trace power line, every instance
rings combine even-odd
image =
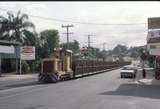
[[[93,25],[100,25],[104,26],[111,25],[120,25],[118,26],[123,25],[125,26],[126,25],[144,25],[147,23],[114,23],[116,24],[108,23],[101,23],[87,22],[83,22],[73,21],[61,19],[52,18],[39,16],[28,14],[27,13],[28,16],[35,17],[40,19],[53,21],[62,22],[68,22],[80,24]],[[16,13],[18,13],[16,11],[12,11],[7,9],[1,8],[0,9],[0,10],[5,11],[10,11]]]

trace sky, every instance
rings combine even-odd
[[[6,16],[6,11],[2,10],[1,9],[5,9],[10,10],[16,12],[20,10],[23,13],[36,16],[51,18],[53,20],[42,19],[38,17],[29,16],[29,20],[35,24],[37,33],[47,29],[55,29],[59,31],[60,39],[60,43],[66,42],[67,39],[65,34],[66,30],[65,28],[62,28],[62,25],[72,24],[75,26],[70,28],[69,27],[69,31],[74,33],[69,36],[69,41],[75,40],[79,41],[81,46],[87,45],[87,39],[88,39],[87,35],[94,35],[90,37],[91,41],[91,46],[100,48],[101,50],[103,47],[103,43],[106,43],[105,48],[106,50],[113,49],[117,44],[121,44],[125,45],[129,47],[134,46],[141,46],[146,44],[147,30],[147,21],[148,17],[160,17],[160,12],[158,12],[160,9],[160,2],[156,1],[152,2],[142,2],[144,1],[138,2],[100,2],[60,2],[56,1],[52,2],[0,2],[0,14]],[[99,25],[91,24],[80,24],[74,22],[91,23],[95,23]],[[53,19],[58,19],[68,21],[73,21],[71,22],[67,22],[57,21]],[[113,25],[100,25],[102,24],[115,24]],[[121,25],[123,24],[129,24],[127,25]]]

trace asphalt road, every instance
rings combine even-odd
[[[34,74],[30,75],[29,76],[27,75],[15,75],[11,76],[13,75],[5,77],[0,77],[0,90],[3,90],[17,87],[28,86],[37,84],[38,82],[37,83],[38,78],[38,74]]]
[[[115,70],[100,74],[86,77],[73,80],[69,81],[61,82],[54,84],[45,84],[21,87],[14,88],[6,90],[1,90],[0,93],[0,109],[159,109],[160,107],[160,86],[158,85],[145,85],[137,83],[134,79],[121,79],[120,76],[120,70],[118,69],[119,70]]]

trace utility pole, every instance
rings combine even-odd
[[[89,36],[88,34],[88,49],[87,47],[88,57],[90,53],[90,49],[91,45],[90,47],[91,41],[90,40],[90,36],[94,36],[90,34]]]
[[[88,49],[90,46],[90,35],[88,35]]]
[[[92,35],[88,35],[88,48],[90,48],[91,41],[90,40],[90,36],[94,36]]]
[[[69,49],[69,34],[74,34],[69,32],[69,27],[73,27],[73,24],[69,25],[70,24],[66,25],[62,25],[62,28],[66,28],[67,33],[66,31],[66,33],[63,33],[67,35],[67,49]]]
[[[105,51],[105,49],[106,43],[103,43],[103,51]]]
[[[105,45],[108,44],[104,42],[103,45],[103,49],[102,53],[104,54],[102,54],[103,58],[102,56],[104,62],[106,57],[105,49],[106,51]]]

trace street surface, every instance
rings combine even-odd
[[[10,74],[6,74],[1,77],[0,78],[0,90],[10,89],[11,88],[25,86],[37,84],[38,74],[28,74],[18,75]]]
[[[63,82],[61,82],[54,84],[43,84],[27,86],[14,88],[0,91],[0,109],[159,109],[160,107],[160,85],[148,85],[137,82],[139,80],[137,79],[121,79],[120,76],[120,69],[116,70],[115,70],[104,73],[77,79]]]

